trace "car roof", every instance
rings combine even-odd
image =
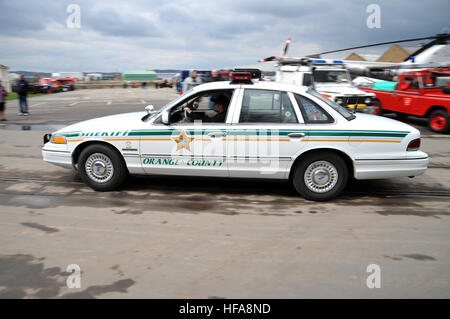
[[[253,84],[231,84],[231,81],[218,81],[216,82],[212,82],[199,85],[194,87],[194,91],[197,92],[208,90],[221,89],[240,88],[240,87],[248,89],[262,89],[273,90],[288,91],[300,93],[304,93],[309,88],[305,86],[268,81],[253,81]]]

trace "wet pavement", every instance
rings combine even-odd
[[[310,202],[298,197],[292,187],[285,182],[166,177],[129,178],[118,192],[97,193],[83,184],[75,172],[44,163],[41,156],[42,135],[59,126],[102,115],[141,110],[150,102],[159,108],[175,93],[171,90],[107,89],[69,92],[57,95],[32,98],[32,116],[25,118],[16,115],[11,108],[7,114],[11,121],[0,129],[0,298],[450,298],[450,137],[425,133],[422,149],[431,155],[431,166],[424,175],[411,179],[406,178],[374,181],[352,181],[343,195],[334,201],[325,203]],[[381,269],[381,288],[369,289],[366,284],[369,264],[378,264]],[[68,288],[66,282],[70,274],[66,269],[72,263],[81,267],[81,288]],[[75,104],[77,99],[95,101]]]

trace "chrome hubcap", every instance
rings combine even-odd
[[[322,193],[327,192],[334,188],[337,183],[338,179],[338,174],[337,170],[335,166],[329,162],[325,161],[317,161],[310,164],[307,168],[304,174],[304,180],[307,187],[312,191],[318,193]]]
[[[108,181],[112,178],[114,172],[114,168],[112,162],[109,157],[104,154],[100,153],[94,153],[89,156],[86,161],[85,166],[85,170],[90,179],[94,180],[96,182],[100,183],[104,183]]]

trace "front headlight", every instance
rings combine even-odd
[[[369,97],[367,98],[366,98],[364,102],[366,103],[364,104],[370,104],[371,102],[371,98]]]
[[[56,144],[67,144],[67,141],[65,137],[61,136],[54,136],[54,134],[51,138],[50,142]]]
[[[337,103],[341,105],[343,104],[343,99],[341,98],[336,98],[336,103]]]

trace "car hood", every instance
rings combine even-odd
[[[63,128],[53,133],[56,134],[61,134],[71,132],[93,132],[125,130],[129,130],[138,128],[143,122],[141,121],[142,117],[146,115],[146,112],[133,112],[131,113],[127,113],[107,116],[88,120],[76,123]]]
[[[357,95],[370,96],[375,95],[372,93],[368,93],[361,90],[357,88],[351,86],[347,84],[339,85],[334,85],[316,84],[315,87],[317,91],[325,93],[329,93],[346,96],[352,96]]]
[[[360,113],[355,113],[356,118],[349,122],[353,129],[358,130],[363,130],[386,131],[399,131],[415,133],[420,133],[417,129],[409,125],[399,121],[392,119],[380,116]]]

